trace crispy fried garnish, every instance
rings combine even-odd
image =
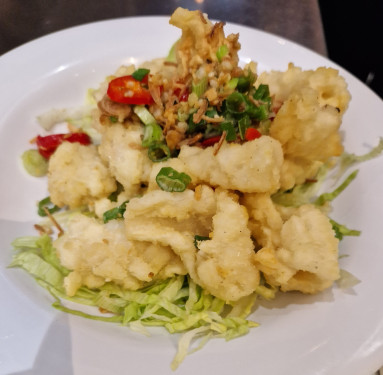
[[[226,129],[222,134],[220,139],[219,142],[214,145],[215,148],[213,154],[214,156],[217,155],[217,154],[221,147],[225,139],[227,134]]]

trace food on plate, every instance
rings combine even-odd
[[[173,46],[167,58],[145,62],[138,66],[122,66],[91,92],[92,102],[71,119],[64,118],[70,111],[51,112],[41,117],[45,129],[54,131],[53,122],[68,122],[68,133],[40,135],[36,138],[36,147],[43,160],[34,158],[32,163],[48,163],[48,197],[39,203],[39,213],[47,217],[36,226],[41,236],[16,239],[14,245],[18,250],[12,265],[24,268],[56,297],[55,308],[94,319],[116,322],[144,332],[144,326],[163,326],[170,332],[190,332],[181,339],[178,353],[172,365],[175,369],[186,354],[191,340],[200,336],[232,338],[245,334],[256,324],[247,319],[257,297],[272,299],[279,292],[296,291],[313,294],[330,287],[339,279],[338,246],[342,236],[360,234],[328,218],[331,201],[356,177],[354,172],[333,191],[318,195],[317,190],[328,172],[343,153],[339,129],[350,99],[346,82],[335,69],[323,67],[307,71],[290,64],[285,72],[274,71],[258,73],[255,61],[241,67],[238,55],[240,48],[239,34],[224,35],[224,22],[213,23],[201,12],[177,8],[169,22],[183,31],[181,37]],[[64,299],[99,307],[100,314],[91,315],[65,307]]]

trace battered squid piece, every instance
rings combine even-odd
[[[143,129],[142,125],[137,125],[133,123],[127,126],[117,123],[105,128],[102,136],[102,140],[99,149],[100,156],[107,164],[111,173],[123,186],[126,193],[129,197],[136,195],[140,187],[141,183],[147,183],[152,163],[148,157],[147,152],[141,145],[142,141]]]
[[[93,145],[86,146],[75,143],[63,142],[57,149],[50,159],[49,163],[48,178],[48,188],[52,202],[58,206],[62,207],[68,205],[71,209],[85,205],[93,204],[94,201],[107,196],[116,189],[116,184],[107,167],[101,159],[97,151],[97,147]]]
[[[283,161],[283,155],[280,143],[267,135],[252,141],[245,142],[243,145],[224,142],[218,153],[214,156],[214,147],[202,148],[183,146],[178,158],[185,163],[186,170],[198,178],[198,182],[207,183],[213,186],[221,187],[225,189],[238,190],[242,192],[276,192],[280,186],[280,174]]]
[[[290,63],[287,72],[279,72],[275,71],[262,73],[255,84],[269,84],[270,92],[274,97],[274,105],[278,104],[279,108],[270,128],[270,135],[282,144],[284,156],[284,162],[281,175],[281,189],[286,190],[291,188],[296,184],[302,184],[306,179],[315,177],[320,166],[331,157],[340,155],[343,151],[339,130],[344,112],[347,108],[350,98],[346,82],[335,69],[322,67],[315,70],[303,71]]]
[[[212,189],[203,185],[198,195],[191,190],[187,190],[182,193],[169,193],[162,191],[152,191],[140,198],[132,199],[126,207],[125,220],[127,237],[133,241],[147,241],[169,247],[180,257],[192,279],[198,284],[203,286],[209,293],[228,301],[234,301],[253,293],[259,282],[259,273],[254,262],[254,247],[247,224],[248,215],[245,208],[232,199],[228,192],[218,191],[214,193]],[[194,244],[194,235],[207,236],[212,232],[211,240],[198,242],[198,251]]]
[[[230,34],[226,39],[223,29],[224,23],[220,22],[214,25],[199,11],[191,11],[181,8],[177,8],[171,17],[169,23],[181,29],[182,35],[178,43],[176,53],[178,65],[178,72],[181,79],[192,72],[196,71],[207,62],[218,62],[216,54],[218,47],[224,44],[228,47],[227,61],[232,69],[238,65],[238,57],[237,52],[240,47],[238,40],[239,35]]]
[[[186,190],[181,193],[172,193],[159,190],[150,191],[140,198],[134,198],[126,205],[125,220],[127,238],[132,241],[144,241],[154,243],[158,243],[164,246],[169,246],[181,259],[191,277],[195,279],[195,273],[194,269],[196,258],[196,249],[194,245],[194,235],[208,236],[211,229],[212,217],[216,211],[216,200],[214,192],[209,186],[202,186],[198,194],[191,190]]]
[[[212,294],[226,301],[235,301],[254,292],[260,281],[260,275],[255,262],[254,245],[252,240],[250,231],[247,226],[248,220],[248,215],[245,207],[240,205],[225,191],[219,191],[217,194],[217,211],[213,218],[213,231],[210,240],[200,241],[198,245],[199,251],[197,252],[196,265],[195,267],[199,283]]]
[[[338,240],[335,236],[329,219],[318,209],[312,205],[304,205],[298,208],[283,209],[273,204],[270,198],[265,194],[251,194],[245,196],[243,202],[248,209],[250,218],[249,225],[253,234],[262,248],[255,254],[256,263],[268,283],[274,286],[280,287],[282,291],[300,291],[304,293],[317,293],[331,286],[339,277],[338,252]]]
[[[68,296],[73,296],[82,285],[92,288],[97,288],[108,282],[114,282],[129,290],[136,290],[152,280],[165,279],[176,274],[185,274],[186,271],[178,256],[168,247],[147,242],[135,243],[126,239],[124,223],[120,220],[114,220],[104,224],[92,218],[79,214],[71,219],[67,229],[63,235],[53,242],[56,249],[62,265],[72,271],[64,280],[64,286]]]

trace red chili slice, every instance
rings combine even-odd
[[[109,84],[107,94],[111,100],[120,103],[130,104],[137,105],[149,105],[153,103],[153,99],[147,87],[148,83],[148,74],[140,81],[136,80],[133,76],[129,75],[128,76],[124,76],[113,79]]]
[[[208,147],[213,145],[218,142],[219,142],[219,141],[221,137],[222,136],[216,136],[206,139],[200,143],[204,147]]]
[[[44,158],[49,159],[50,157],[62,142],[67,141],[72,143],[77,142],[83,145],[90,145],[91,141],[90,137],[86,133],[76,132],[78,133],[54,134],[46,136],[41,136],[39,134],[36,138],[36,143],[39,152]]]
[[[249,127],[251,128],[247,128],[245,132],[245,138],[248,142],[249,141],[262,137],[260,136],[262,135],[257,129]]]

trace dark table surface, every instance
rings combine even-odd
[[[198,9],[208,14],[209,18],[229,22],[237,23],[257,28],[270,33],[278,35],[298,43],[321,54],[326,56],[326,46],[319,8],[317,0],[186,0],[40,0],[0,0],[0,55],[27,42],[55,31],[90,22],[109,19],[142,15],[169,15],[179,6],[193,10]]]

